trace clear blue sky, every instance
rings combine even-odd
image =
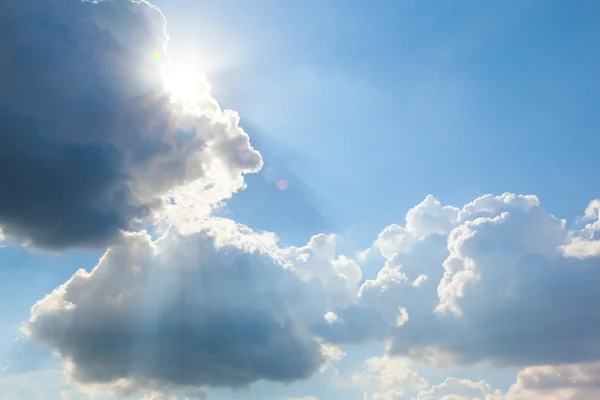
[[[537,195],[546,212],[567,220],[567,229],[583,228],[580,219],[591,200],[600,198],[596,162],[600,141],[600,2],[536,0],[488,2],[466,0],[458,2],[381,0],[374,2],[351,0],[304,1],[244,0],[197,1],[193,0],[153,0],[168,20],[169,52],[175,63],[190,64],[204,71],[219,105],[240,112],[241,124],[265,162],[261,172],[244,176],[247,188],[236,193],[217,214],[256,229],[276,233],[285,245],[303,246],[317,233],[337,234],[337,251],[351,257],[372,245],[379,233],[391,224],[406,225],[405,213],[431,194],[443,204],[460,208],[482,195],[510,193]],[[31,371],[57,367],[49,351],[36,349],[25,338],[15,342],[16,326],[29,318],[30,307],[81,268],[90,271],[104,252],[103,246],[87,250],[22,249],[9,239],[0,250],[0,300],[5,311],[0,314],[0,358],[6,354],[9,378]],[[339,344],[346,355],[337,368],[287,386],[261,381],[247,391],[230,393],[227,389],[208,390],[211,399],[240,398],[283,399],[313,396],[325,400],[399,389],[415,397],[420,390],[401,378],[398,386],[386,387],[372,383],[350,384],[350,376],[360,371],[366,358],[382,356],[387,339],[375,338],[360,344]],[[451,376],[485,381],[506,393],[517,372],[533,364],[494,359],[491,353],[480,359],[468,353],[483,364],[458,363],[447,372],[425,363],[419,371],[432,386]],[[361,262],[363,276],[373,280],[384,263],[384,256],[375,255]],[[274,183],[282,178],[288,182],[288,190],[279,190]],[[391,396],[371,398],[375,400],[397,400]],[[0,228],[4,210],[0,201]],[[598,266],[597,255],[588,262]],[[0,111],[8,108],[1,100]]]

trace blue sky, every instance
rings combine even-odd
[[[469,400],[574,399],[599,397],[598,313],[594,309],[600,252],[595,157],[600,144],[600,101],[599,4],[592,1],[435,2],[431,1],[224,1],[154,0],[167,22],[168,53],[172,67],[190,67],[206,76],[211,92],[189,77],[183,86],[199,87],[197,95],[240,113],[240,128],[230,114],[211,114],[200,101],[189,118],[170,110],[160,72],[167,65],[148,56],[163,45],[162,16],[146,4],[107,0],[104,7],[66,0],[57,14],[37,0],[27,6],[10,0],[0,3],[0,21],[15,21],[0,30],[0,46],[10,50],[0,69],[0,126],[4,127],[0,144],[0,182],[7,194],[0,207],[0,300],[4,304],[0,319],[0,399],[28,399],[50,390],[58,396],[102,398],[194,399],[189,390],[200,389],[208,398],[418,400]],[[192,129],[191,144],[174,142],[167,132]],[[62,382],[46,390],[43,383],[24,385],[35,392],[19,392],[19,381]],[[127,368],[116,367],[125,347],[131,354]],[[589,377],[590,386],[567,383],[574,375]],[[127,379],[133,390],[114,391],[118,379]],[[148,228],[156,242],[132,233]],[[103,256],[94,275],[73,275],[81,268],[90,272]],[[234,221],[255,231],[251,234],[224,221]],[[395,319],[401,308],[408,309],[406,322]],[[186,336],[170,343],[169,329]],[[57,379],[64,367],[72,381]],[[320,318],[326,312],[336,317],[333,321]],[[548,368],[566,379],[549,377]],[[35,134],[23,120],[37,124]]]
[[[290,150],[296,154],[288,167],[313,190],[328,208],[330,218],[337,229],[348,229],[355,225],[370,229],[366,241],[395,215],[402,213],[430,193],[449,203],[463,203],[483,193],[517,192],[538,194],[552,212],[565,217],[573,216],[599,194],[593,185],[580,185],[593,179],[594,171],[587,165],[597,145],[598,82],[596,78],[599,56],[593,49],[599,33],[594,21],[599,9],[595,2],[504,2],[490,5],[475,1],[452,3],[382,1],[367,7],[364,2],[304,2],[294,5],[271,1],[253,3],[230,1],[214,3],[181,2],[158,3],[169,17],[172,47],[188,53],[195,44],[206,51],[207,64],[223,59],[223,65],[208,73],[216,97],[225,105],[239,111],[243,119],[262,136],[273,137],[286,155]],[[564,195],[555,192],[559,181]],[[277,143],[271,152],[278,156]]]

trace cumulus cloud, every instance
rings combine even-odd
[[[581,259],[591,257],[596,257],[600,256],[600,200],[595,200],[591,201],[586,210],[584,219],[588,221],[594,221],[589,223],[580,231],[573,234],[570,242],[563,246],[563,251],[566,256],[575,257]]]
[[[396,323],[396,327],[398,327],[402,326],[408,322],[409,318],[409,316],[405,308],[403,307],[399,309],[399,315],[397,316]]]
[[[417,397],[417,400],[504,400],[504,397],[499,390],[493,390],[485,381],[475,382],[466,379],[448,378],[443,383],[434,386],[428,390],[420,392]]]
[[[552,365],[529,367],[518,373],[516,381],[504,395],[499,389],[494,389],[484,381],[474,382],[467,379],[447,378],[444,382],[418,394],[417,400],[529,400],[533,399],[540,400],[570,400],[591,399],[600,398],[600,363],[595,363],[580,364]]]
[[[274,235],[256,233],[229,220],[211,219],[195,234],[183,235],[173,227],[155,242],[145,232],[127,234],[122,243],[109,249],[92,272],[79,271],[66,283],[36,304],[23,331],[37,344],[53,349],[65,362],[72,377],[83,383],[113,385],[118,381],[130,391],[140,388],[178,388],[208,386],[242,387],[260,379],[282,382],[289,382],[307,377],[324,366],[344,356],[340,349],[322,342],[309,330],[340,299],[332,294],[347,287],[346,273],[355,278],[347,260],[336,258],[327,237],[314,237],[306,247],[279,249]]]
[[[411,368],[410,360],[406,358],[384,356],[382,357],[373,357],[368,359],[364,362],[362,371],[354,374],[351,379],[355,383],[359,384],[366,383],[374,383],[383,389],[387,390],[391,390],[401,385],[408,384],[415,388],[422,389],[428,387],[427,381]]]
[[[338,319],[338,318],[336,314],[332,312],[329,312],[325,314],[324,317],[327,322],[331,324],[335,323]]]
[[[436,306],[437,298],[435,291],[436,286],[443,276],[442,263],[447,256],[446,237],[438,233],[418,237],[415,233],[412,225],[401,226],[395,224],[385,229],[377,238],[374,245],[387,260],[375,278],[362,282],[355,302],[349,307],[333,310],[338,317],[338,321],[332,325],[324,327],[318,331],[328,340],[343,343],[359,343],[376,340],[381,341],[392,337],[394,330],[404,328],[398,326],[398,322],[406,322],[405,316],[411,319],[405,326],[415,323],[414,329],[428,329],[422,318],[414,319],[413,315],[429,315]],[[412,223],[419,225],[418,215],[430,216],[443,208],[439,203],[428,198],[427,202],[435,209],[430,212],[423,210],[419,213],[410,212]]]
[[[391,225],[380,234],[374,243],[386,260],[376,279],[364,282],[360,288],[358,301],[353,307],[334,311],[341,322],[330,326],[325,336],[334,341],[362,341],[392,337],[391,354],[429,359],[437,364],[453,363],[466,364],[489,359],[495,363],[526,366],[531,365],[596,361],[600,358],[599,315],[594,305],[600,300],[600,276],[599,259],[595,257],[576,258],[564,253],[564,247],[572,242],[573,233],[567,229],[566,223],[545,210],[536,196],[521,196],[507,193],[500,196],[484,195],[459,209],[443,207],[430,197],[416,207],[420,212],[409,211],[406,226]],[[392,328],[399,307],[403,307],[411,317],[408,323]],[[413,285],[423,274],[429,278]],[[588,208],[588,215],[595,216],[593,209]],[[420,217],[426,218],[427,224],[419,222]]]
[[[571,364],[555,366],[539,366],[526,368],[518,374],[516,383],[511,387],[506,396],[506,400],[526,400],[534,398],[541,400],[568,400],[591,399],[600,398],[600,363],[590,363],[588,364]]]
[[[66,0],[58,2],[47,0],[5,0],[0,5],[0,43],[4,56],[0,61],[0,185],[3,195],[0,201],[0,226],[12,241],[46,248],[61,249],[76,246],[102,246],[117,239],[121,231],[134,229],[179,202],[187,206],[188,218],[194,196],[203,195],[202,212],[243,186],[242,173],[258,171],[262,164],[260,154],[253,150],[245,133],[239,126],[237,113],[221,111],[205,86],[198,82],[198,98],[193,108],[174,102],[162,79],[168,65],[165,20],[159,10],[143,0],[108,0],[97,2],[82,0]]]
[[[414,287],[418,287],[422,285],[428,278],[428,276],[423,274],[421,274],[414,280],[412,284]]]
[[[288,247],[276,250],[277,255],[287,261],[293,262],[300,277],[305,280],[313,280],[314,284],[319,286],[327,298],[327,303],[333,307],[344,307],[353,303],[359,290],[359,284],[362,279],[361,267],[353,260],[341,255],[336,255],[336,235],[319,234],[312,237],[307,245],[302,247]],[[329,265],[329,268],[323,268],[323,265]]]

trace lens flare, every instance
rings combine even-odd
[[[279,190],[283,191],[287,190],[288,186],[288,182],[286,180],[282,179],[278,181],[277,181],[276,185]]]

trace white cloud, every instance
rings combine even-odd
[[[321,341],[321,353],[325,360],[320,369],[321,373],[325,371],[330,370],[337,374],[339,371],[333,365],[346,357],[346,353],[338,346],[332,345]]]
[[[506,397],[507,400],[526,400],[535,398],[541,400],[569,400],[592,399],[600,398],[600,363],[592,363],[588,364],[574,364],[555,366],[539,366],[527,368],[519,373],[517,377],[517,381],[510,389]]]
[[[431,195],[428,195],[422,202],[408,211],[405,218],[406,222],[405,227],[395,224],[389,226],[382,231],[374,242],[373,247],[379,250],[384,258],[391,259],[398,253],[406,253],[410,252],[416,243],[426,237],[435,234],[448,234],[458,222],[459,209],[451,206],[442,206],[440,202]]]
[[[356,252],[355,257],[358,262],[362,263],[366,262],[369,257],[371,254],[372,248],[369,248],[359,251]]]
[[[123,242],[109,249],[92,272],[79,271],[67,282],[35,305],[24,329],[30,339],[57,352],[70,366],[68,373],[79,382],[110,385],[127,378],[126,391],[144,388],[210,386],[242,386],[260,379],[288,382],[307,377],[322,367],[343,357],[340,349],[317,340],[309,330],[340,298],[330,294],[351,289],[346,277],[356,278],[353,264],[336,257],[331,237],[320,236],[313,238],[307,247],[280,249],[273,235],[255,233],[245,227],[223,219],[206,220],[200,232],[184,236],[173,227],[155,242],[145,233],[128,234]]]
[[[448,378],[444,382],[418,394],[417,400],[503,400],[504,398],[501,392],[497,390],[493,390],[485,381],[475,382],[466,379]]]
[[[366,360],[363,366],[363,370],[352,375],[352,381],[357,384],[374,383],[384,390],[390,390],[406,384],[419,389],[428,387],[428,382],[415,371],[411,369],[411,364],[409,359],[400,357],[390,357],[386,355],[381,357],[373,357]]]
[[[335,323],[338,319],[337,315],[335,313],[331,312],[327,312],[324,316],[325,320],[330,324],[331,324]]]
[[[564,254],[568,256],[582,259],[592,257],[596,257],[600,256],[600,216],[599,212],[600,208],[600,200],[592,200],[585,211],[585,220],[589,220],[593,221],[585,226],[582,230],[573,234],[570,242],[562,247]]]
[[[421,274],[412,282],[413,287],[418,287],[425,283],[428,279],[428,276],[423,274]]]
[[[481,278],[480,273],[483,268],[495,268],[506,273],[513,272],[505,269],[513,263],[518,263],[521,257],[529,253],[545,256],[555,255],[559,247],[565,243],[567,236],[564,221],[557,219],[540,208],[537,198],[530,196],[505,195],[493,198],[487,195],[465,206],[460,216],[463,223],[452,231],[448,237],[448,249],[450,254],[444,263],[445,272],[444,277],[438,288],[440,300],[438,311],[462,312],[456,301],[464,295],[465,287]],[[476,247],[478,243],[488,248],[483,248],[485,259],[478,263],[477,257],[470,254],[476,252],[482,254],[481,250]],[[503,263],[496,267],[489,264],[494,261]],[[527,224],[520,221],[521,216],[527,220]]]
[[[372,310],[384,316],[390,306],[407,308],[411,322],[392,330],[391,354],[412,356],[437,353],[458,364],[489,360],[516,365],[593,361],[600,357],[599,321],[593,306],[600,298],[596,283],[600,281],[599,259],[592,257],[580,259],[565,256],[561,248],[572,240],[564,220],[558,219],[544,209],[536,197],[505,194],[500,196],[483,196],[464,206],[458,213],[455,227],[446,235],[438,233],[449,227],[443,218],[438,230],[429,225],[430,235],[413,239],[409,248],[403,240],[387,240],[383,246],[381,238],[396,230],[404,237],[410,231],[392,224],[376,240],[387,260],[377,279],[362,284],[360,303],[373,305]],[[361,317],[357,312],[334,310],[347,326],[352,326],[352,316]],[[415,288],[409,283],[423,274],[438,285],[425,285]],[[382,327],[373,324],[374,331],[362,334],[361,338],[377,338]],[[594,217],[593,206],[585,213]]]
[[[409,319],[409,316],[407,311],[406,308],[402,307],[400,308],[399,309],[399,314],[396,319],[396,327],[400,327],[407,323]]]
[[[442,206],[440,202],[431,195],[428,195],[420,204],[409,210],[406,216],[406,228],[418,238],[420,238],[434,234],[446,234],[450,232],[456,224],[459,212],[458,208],[451,206]]]
[[[359,289],[358,285],[362,278],[361,268],[356,262],[342,255],[337,257],[336,250],[335,235],[318,234],[312,237],[307,245],[302,247],[289,247],[275,250],[276,254],[284,260],[293,262],[297,274],[304,280],[314,280],[314,284],[318,284],[327,289],[324,294],[328,299],[327,303],[335,307],[343,307],[352,303],[355,299]]]
[[[529,400],[533,399],[540,400],[575,400],[600,398],[600,363],[590,363],[588,364],[569,364],[557,366],[542,366],[530,367],[519,372],[516,382],[512,385],[507,393],[503,394],[500,390],[494,389],[484,381],[474,382],[467,379],[447,378],[444,382],[418,394],[417,400]]]
[[[373,393],[370,396],[366,394],[363,395],[363,400],[402,400],[405,398],[403,392],[398,390],[389,390],[391,391]]]

